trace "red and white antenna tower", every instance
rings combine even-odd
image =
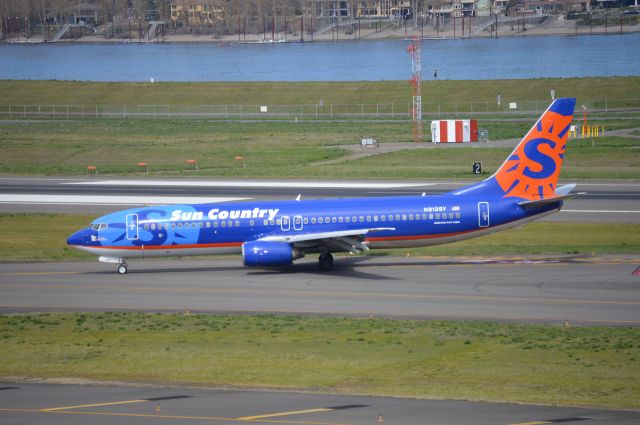
[[[412,61],[412,77],[410,80],[413,90],[412,116],[413,120],[413,142],[418,143],[423,142],[422,104],[421,89],[421,42],[418,37],[414,37],[412,44],[408,45],[407,49]]]

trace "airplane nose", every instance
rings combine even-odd
[[[68,245],[84,245],[89,241],[90,235],[90,230],[88,229],[85,229],[78,231],[68,237],[67,242]]]

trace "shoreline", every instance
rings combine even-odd
[[[537,24],[528,24],[524,31],[520,31],[510,24],[504,24],[498,27],[497,35],[487,29],[468,35],[462,36],[460,25],[448,25],[437,30],[431,27],[417,28],[401,28],[393,29],[387,28],[381,31],[359,31],[359,36],[337,33],[306,36],[301,40],[299,34],[286,36],[281,33],[275,33],[275,40],[263,39],[263,34],[224,35],[220,37],[209,34],[170,34],[163,37],[149,40],[138,38],[114,38],[108,39],[103,36],[83,36],[79,38],[70,40],[66,39],[55,42],[47,42],[41,37],[1,40],[0,44],[107,44],[204,44],[235,45],[249,44],[272,45],[296,43],[397,40],[407,40],[416,38],[429,41],[498,38],[560,36],[616,35],[631,34],[640,32],[640,24],[620,26],[616,25],[600,25],[576,30],[574,21],[567,21],[563,17],[557,16]]]

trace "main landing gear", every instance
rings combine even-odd
[[[320,270],[325,271],[331,271],[333,267],[334,262],[332,254],[329,252],[325,253],[324,253],[319,256],[319,266]]]
[[[127,263],[123,261],[124,262],[120,263],[117,269],[117,272],[120,274],[126,274],[127,272],[127,267],[128,267]]]

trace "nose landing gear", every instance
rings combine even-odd
[[[122,261],[124,262],[120,263],[117,269],[117,272],[120,274],[126,274],[128,270],[127,271],[128,266],[126,262]]]

